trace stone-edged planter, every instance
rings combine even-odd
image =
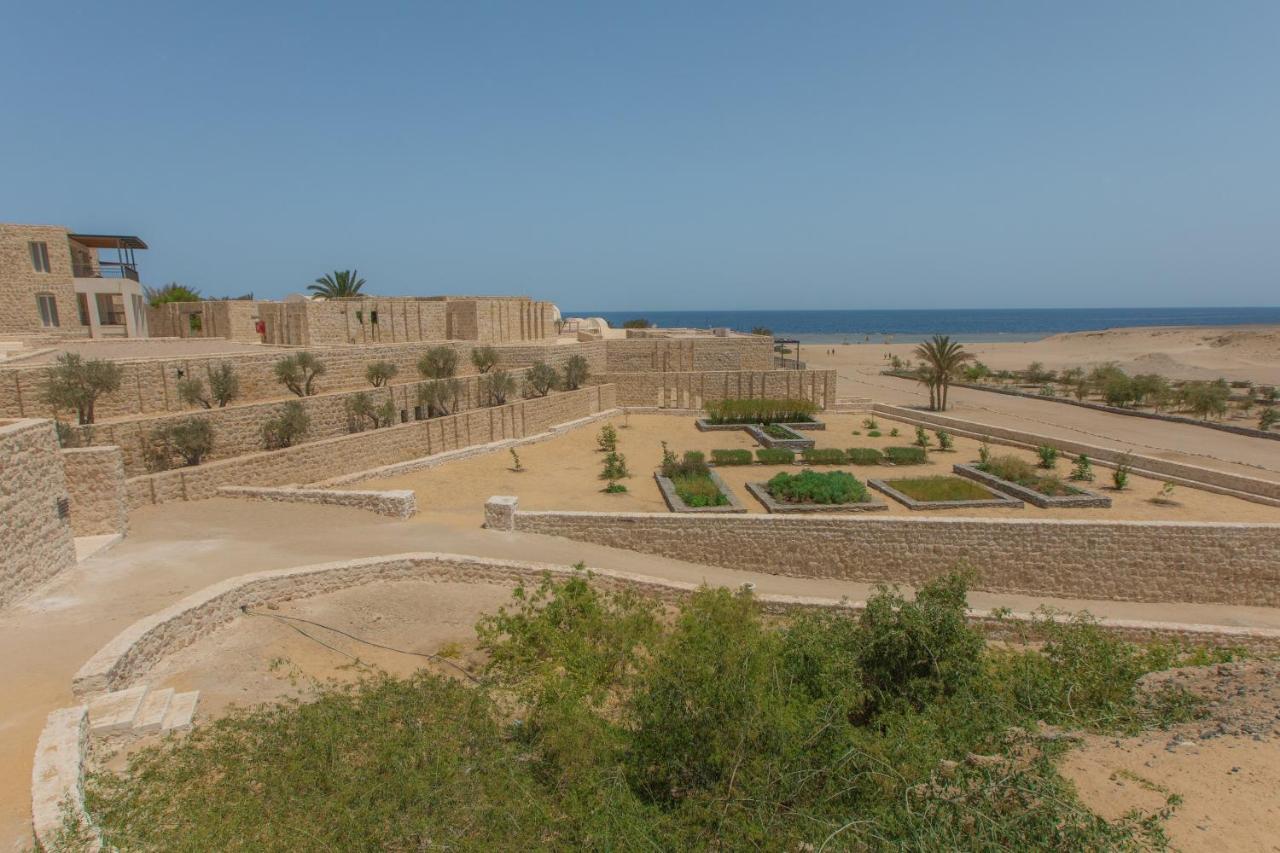
[[[705,418],[698,418],[695,422],[697,429],[701,431],[719,431],[740,430],[759,425],[745,424],[712,424]],[[826,423],[817,420],[802,422],[786,422],[781,425],[793,430],[826,430]]]
[[[992,496],[988,499],[961,500],[951,501],[922,501],[915,499],[891,486],[887,480],[871,479],[866,482],[869,487],[878,491],[901,503],[911,510],[940,510],[982,508],[989,507],[1024,508],[1024,501],[1000,493],[988,487],[985,483],[981,484]]]
[[[775,438],[767,434],[763,426],[759,425],[753,425],[745,427],[748,434],[760,445],[767,448],[783,448],[795,450],[803,450],[813,448],[816,440],[799,435],[790,425],[780,424],[775,424],[788,432],[791,437],[785,438]]]
[[[812,513],[847,514],[888,510],[887,504],[868,495],[868,500],[857,503],[833,504],[799,503],[789,503],[778,501],[769,493],[766,483],[750,482],[745,485],[750,493],[760,501],[770,514]]]
[[[729,501],[728,505],[701,507],[690,507],[680,498],[671,479],[664,476],[659,472],[655,472],[654,476],[665,502],[670,510],[677,513],[746,513],[747,509],[718,474],[714,471],[709,471],[709,475],[712,481],[721,492]]]
[[[1110,508],[1113,504],[1109,497],[1074,486],[1081,494],[1062,496],[1046,496],[1032,489],[992,475],[971,465],[963,464],[955,464],[952,469],[954,473],[1011,496],[1018,498],[1041,508]]]

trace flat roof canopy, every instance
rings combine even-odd
[[[103,235],[81,234],[69,234],[70,238],[89,248],[112,249],[118,248],[137,249],[145,250],[149,247],[140,237],[128,235]]]

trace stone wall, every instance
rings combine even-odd
[[[88,336],[90,330],[80,324],[74,285],[68,229],[57,226],[20,225],[0,223],[0,334],[78,336]],[[42,324],[36,298],[39,293],[51,293],[56,301],[59,323],[57,327],[46,328]],[[32,241],[46,243],[50,266],[49,272],[36,272],[32,262],[29,245]]]
[[[315,441],[280,450],[260,452],[205,464],[131,478],[127,482],[130,507],[179,500],[196,500],[215,496],[219,486],[275,486],[297,483],[312,483],[350,473],[454,449],[546,431],[554,425],[615,407],[615,391],[612,385],[590,387],[429,420],[414,421],[368,432]]]
[[[305,440],[310,441],[351,434],[357,426],[367,430],[370,421],[355,422],[348,413],[347,404],[356,394],[366,393],[376,405],[393,401],[396,423],[403,419],[422,420],[416,397],[420,381],[376,388],[366,386],[362,389],[301,397],[292,396],[267,402],[208,409],[196,409],[177,414],[141,417],[73,428],[76,443],[82,445],[115,445],[123,450],[126,474],[134,476],[150,472],[147,458],[153,432],[193,417],[208,421],[213,427],[214,444],[205,461],[210,462],[263,450],[262,430],[267,420],[279,416],[287,402],[300,402],[311,420]],[[454,413],[475,409],[482,405],[478,375],[459,378],[460,394]],[[524,368],[510,371],[518,383],[523,382]]]
[[[801,517],[518,511],[512,515],[517,531],[553,535],[693,562],[783,575],[916,585],[951,567],[966,566],[976,571],[975,590],[1074,598],[1280,606],[1280,525],[1252,524],[939,518]]]
[[[67,513],[60,512],[59,502],[68,499],[66,479],[53,421],[32,420],[0,421],[0,607],[6,606],[22,594],[64,569],[75,566],[76,558],[71,523]]]
[[[765,371],[773,369],[772,340],[763,336],[709,337],[679,338],[633,338],[607,341],[607,373],[651,372],[728,371],[754,370]]]
[[[243,342],[260,342],[262,337],[256,331],[255,324],[259,317],[257,302],[248,300],[215,300],[195,302],[174,302],[146,308],[149,334],[153,337],[198,338],[219,338]],[[199,318],[193,324],[192,317]]]
[[[416,493],[411,490],[360,490],[342,489],[228,486],[223,486],[218,489],[219,496],[284,503],[299,503],[341,506],[360,509],[395,518],[409,518],[417,512]]]
[[[275,303],[259,303],[259,311],[266,327],[266,342],[270,344],[297,346],[322,346],[437,341],[446,340],[445,308],[442,303],[423,299],[372,296],[365,298]]]
[[[625,373],[606,373],[595,376],[593,380],[617,385],[619,405],[669,408],[702,409],[707,402],[735,398],[800,398],[812,401],[824,409],[834,406],[836,387],[836,370],[731,370],[719,371]]]
[[[124,457],[121,448],[113,446],[65,449],[62,454],[70,502],[71,523],[74,535],[79,536],[126,533],[128,509]]]

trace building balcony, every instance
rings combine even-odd
[[[135,264],[126,262],[99,261],[95,264],[73,264],[73,277],[78,278],[125,278],[136,282],[140,281]]]

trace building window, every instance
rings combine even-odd
[[[48,328],[58,327],[60,325],[55,297],[51,294],[36,294],[37,302],[41,320],[43,327]]]
[[[29,241],[29,247],[33,269],[38,273],[46,273],[50,272],[50,266],[47,243],[42,241]]]

